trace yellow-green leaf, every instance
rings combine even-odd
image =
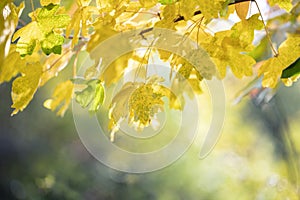
[[[111,129],[122,119],[126,118],[128,115],[129,111],[128,102],[130,97],[132,93],[138,86],[138,84],[137,83],[129,82],[127,83],[126,83],[118,93],[114,96],[110,105],[110,109],[109,113],[110,113],[109,117],[111,122],[112,127],[108,127]]]
[[[277,57],[273,57],[265,61],[259,70],[258,75],[264,75],[263,79],[262,84],[265,87],[269,87],[274,88],[277,84],[278,80],[282,73],[282,71],[293,63],[299,58],[300,52],[300,36],[296,34],[294,35],[289,35],[287,39],[280,45],[278,52],[279,53]]]
[[[17,31],[14,35],[12,41],[14,41],[20,38],[17,43],[17,50],[22,56],[31,55],[36,47],[37,42],[40,42],[42,49],[46,55],[51,53],[60,54],[61,52],[61,46],[64,42],[64,38],[60,35],[56,33],[56,29],[63,28],[67,26],[70,20],[70,16],[63,14],[56,14],[59,9],[59,5],[48,4],[50,5],[40,8],[35,11],[30,15],[33,21]]]
[[[72,42],[72,46],[73,48],[75,44],[77,44],[80,33],[83,35],[81,36],[87,37],[88,35],[89,29],[92,25],[93,21],[93,15],[98,14],[98,10],[96,7],[92,6],[88,6],[90,1],[84,2],[79,1],[81,2],[79,5],[79,6],[73,15],[71,21],[68,26],[66,30],[66,36],[68,39],[71,34],[71,33],[73,29],[73,37]]]
[[[19,7],[16,6],[12,3],[8,3],[11,1],[0,1],[6,4],[4,10],[2,7],[0,10],[0,33],[1,37],[0,42],[0,67],[5,59],[5,57],[8,55],[11,43],[11,39],[14,32],[18,24],[19,18],[25,6],[24,2],[22,2],[19,6]]]
[[[16,53],[16,47],[15,45],[11,45],[11,47],[9,53],[3,62],[2,66],[1,64],[0,67],[0,84],[3,82],[7,82],[9,81],[19,73],[21,68],[26,65],[26,63],[24,59],[21,59],[20,55],[17,51]]]
[[[46,6],[52,3],[52,4],[56,5],[60,4],[60,0],[40,0],[41,7],[42,6]]]
[[[254,47],[252,43],[254,38],[254,30],[261,29],[263,26],[262,22],[258,19],[259,15],[253,15],[253,16],[234,25],[231,30],[223,31],[216,33],[214,37],[209,36],[201,43],[201,47],[205,48],[212,58],[218,69],[218,74],[220,78],[224,78],[226,74],[226,68],[229,66],[236,77],[241,78],[244,76],[250,76],[253,74],[252,67],[256,62],[253,58],[245,53],[251,51]]]
[[[156,5],[158,1],[156,0],[139,0],[140,3],[143,7],[148,8],[152,7]]]
[[[196,12],[197,6],[197,1],[183,0],[181,0],[180,3],[180,15],[184,17],[185,20],[187,20],[193,17],[194,15],[195,10]]]
[[[161,98],[163,97],[162,93],[158,90],[160,87],[156,88],[156,84],[152,84],[148,83],[149,84],[144,84],[140,86],[134,91],[130,97],[129,102],[129,117],[130,123],[136,123],[138,128],[142,129],[150,124],[152,119],[156,113],[157,114],[160,111],[162,111],[164,102],[163,102]]]
[[[43,64],[43,73],[42,73],[40,86],[42,86],[52,78],[58,75],[58,73],[64,69],[68,64],[74,53],[74,52],[69,49],[65,49],[62,51],[62,55],[58,55],[54,54],[49,55]]]
[[[76,101],[84,108],[88,107],[90,105],[89,111],[94,112],[98,111],[98,110],[103,103],[105,95],[104,90],[103,84],[99,81],[101,80],[91,80],[86,83],[87,87],[81,91],[77,92],[75,92],[76,96]]]
[[[277,5],[283,9],[284,9],[288,12],[291,10],[293,6],[292,7],[292,3],[291,0],[268,0],[269,4],[272,6]]]
[[[16,114],[24,109],[25,109],[32,99],[35,93],[38,88],[42,71],[42,65],[39,63],[30,63],[22,67],[21,72],[22,76],[15,79],[12,85],[12,92],[11,94],[13,103],[11,107],[16,109],[12,112],[12,115]]]
[[[175,4],[168,4],[170,5],[166,5],[163,9],[162,14],[163,19],[159,21],[155,24],[155,27],[166,28],[171,29],[175,29],[175,25],[174,20],[176,16],[177,11],[176,8]]]
[[[209,2],[206,0],[201,0],[197,1],[199,2],[198,4],[202,13],[207,20],[209,21],[213,18],[217,18],[219,13],[221,12],[223,8],[225,3],[226,3],[226,0],[219,0],[209,1]]]
[[[43,106],[52,111],[58,110],[56,114],[63,117],[71,101],[73,92],[74,84],[69,80],[64,82],[63,82],[56,86],[56,87],[52,95],[52,98],[45,101]]]

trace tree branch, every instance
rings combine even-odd
[[[256,0],[235,0],[234,2],[227,4],[229,5],[233,5],[238,3],[247,2],[256,2]],[[148,28],[144,30],[142,30],[139,34],[143,39],[145,38],[143,34],[147,33],[153,30],[153,27],[149,27],[151,28]],[[186,19],[182,16],[179,16],[172,21],[175,23]],[[198,11],[196,11],[194,12],[194,16],[198,15],[202,13],[199,9]],[[160,13],[157,14],[160,16]]]
[[[235,0],[234,2],[227,4],[229,5],[233,5],[238,3],[247,2],[252,1],[250,2],[255,2],[255,0]],[[176,22],[180,21],[185,20],[183,16],[178,16],[175,20],[174,18],[174,22]],[[202,13],[199,9],[198,11],[196,11],[194,12],[194,16],[198,15]]]

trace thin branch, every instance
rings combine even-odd
[[[235,0],[234,2],[227,4],[229,5],[233,5],[239,3],[252,1],[257,2],[254,0]],[[174,19],[174,22],[178,22],[186,19],[182,16],[178,16],[178,17]],[[199,9],[198,11],[196,11],[194,12],[194,16],[198,15],[202,13]]]
[[[278,55],[278,53],[276,49],[274,48],[271,37],[270,38],[270,34],[268,30],[262,15],[262,13],[257,2],[254,0],[255,4],[258,9],[259,13],[263,23],[266,34],[271,47],[273,53],[276,58]]]
[[[256,2],[256,0],[235,0],[234,2],[227,4],[229,5],[233,5],[238,3],[247,2]],[[149,27],[151,28],[148,28],[140,32],[139,34],[144,40],[145,38],[143,34],[150,32],[153,30],[153,27]],[[185,20],[184,16],[180,16],[182,15],[179,16],[173,20],[174,23]],[[194,16],[198,15],[202,13],[199,9],[198,11],[195,11],[193,15]],[[160,13],[157,14],[160,16]]]

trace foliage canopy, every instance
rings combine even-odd
[[[104,101],[106,89],[123,77],[124,70],[132,69],[135,73],[134,80],[126,83],[112,99],[109,112],[110,128],[114,133],[118,128],[120,121],[126,119],[138,129],[148,126],[155,117],[163,108],[165,102],[161,99],[165,97],[169,99],[170,108],[183,109],[184,103],[183,90],[186,79],[198,95],[202,92],[201,85],[202,81],[216,77],[222,80],[228,73],[228,67],[237,78],[248,76],[262,77],[261,83],[262,87],[276,88],[280,79],[288,86],[299,78],[300,32],[299,24],[300,20],[300,2],[286,0],[282,1],[272,0],[267,1],[274,11],[282,9],[279,16],[269,17],[267,21],[262,20],[262,13],[252,14],[248,7],[250,3],[258,5],[256,1],[238,0],[219,0],[211,1],[197,0],[193,1],[181,0],[141,0],[137,1],[125,0],[78,0],[70,8],[64,8],[59,0],[40,0],[41,7],[34,10],[29,14],[31,22],[22,24],[19,18],[24,8],[24,2],[17,6],[10,0],[5,0],[0,2],[0,31],[1,35],[0,50],[0,83],[13,81],[11,94],[14,108],[13,115],[26,108],[34,96],[35,92],[51,79],[58,76],[62,70],[68,67],[73,67],[73,73],[63,82],[57,85],[51,98],[45,101],[44,106],[53,111],[57,111],[58,115],[63,116],[73,98],[83,107],[89,107],[89,112],[97,112]],[[105,70],[101,69],[103,64],[100,58],[91,53],[99,44],[109,38],[119,33],[141,29],[140,34],[131,43],[144,43],[144,51],[135,50],[120,57],[111,63]],[[163,49],[153,48],[153,44],[164,43],[164,38],[152,28],[162,28],[174,30],[183,36],[169,46],[180,46],[182,41],[187,37],[195,41],[198,47],[191,47],[189,52],[184,52],[186,59]],[[149,77],[147,73],[148,65],[152,59],[157,57],[161,60],[168,62],[177,75],[173,76],[170,71],[170,79],[173,89],[177,87],[178,94],[174,94],[171,90],[163,86],[159,74]],[[88,52],[94,63],[85,71],[85,77],[76,77],[78,65],[77,58],[81,52]],[[241,19],[233,23],[231,27],[225,30],[213,31],[209,28],[211,24],[222,21],[230,21],[234,13]],[[277,41],[276,33],[286,27],[282,35],[283,39]],[[255,33],[260,31],[264,33],[260,40],[255,39]],[[125,44],[116,44],[112,50],[120,45],[131,45],[129,41]],[[205,50],[206,54],[199,50],[199,47]]]

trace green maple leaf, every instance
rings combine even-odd
[[[159,0],[157,1],[163,5],[166,5],[175,3],[177,0]]]
[[[44,53],[48,55],[51,53],[60,54],[62,49],[61,45],[63,44],[64,40],[62,36],[57,33],[57,28],[65,28],[68,24],[70,20],[70,16],[63,14],[56,14],[59,10],[59,5],[55,5],[51,3],[48,5],[38,9],[29,15],[33,21],[17,31],[13,36],[12,41],[16,41],[19,37],[20,38],[17,43],[17,50],[21,56],[31,55],[33,52],[38,42],[39,42]]]
[[[75,92],[76,98],[75,98],[78,103],[84,108],[88,107],[90,105],[89,111],[94,112],[96,112],[100,107],[100,105],[102,105],[104,101],[105,94],[104,92],[104,88],[100,81],[101,80],[91,80],[87,82],[87,87],[83,90],[79,92]]]

